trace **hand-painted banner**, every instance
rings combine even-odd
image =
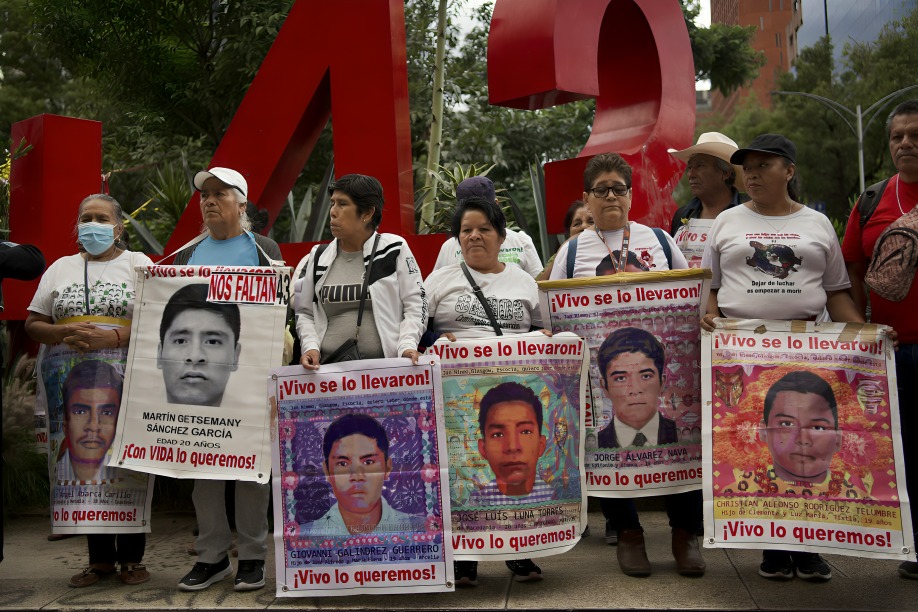
[[[152,266],[138,269],[137,294],[125,387],[124,416],[119,423],[111,464],[135,470],[181,478],[228,479],[268,482],[270,471],[270,415],[263,389],[263,381],[282,360],[285,318],[290,289],[289,268],[206,266]]]
[[[705,547],[761,548],[914,560],[914,544],[903,467],[893,346],[882,326],[853,324],[749,320],[719,320],[719,329],[703,335],[703,399],[709,410],[703,411]]]
[[[622,273],[609,276],[539,282],[543,317],[553,332],[571,331],[583,338],[590,355],[590,397],[585,414],[585,477],[588,494],[601,497],[634,497],[676,493],[701,488],[700,355],[700,312],[707,299],[710,270],[677,270],[645,273]]]
[[[443,418],[439,362],[423,355],[416,366],[406,359],[376,359],[324,365],[317,371],[307,371],[299,366],[276,368],[268,382],[269,402],[277,409],[273,482],[277,597],[292,597],[433,592],[454,590],[448,497],[443,486],[447,481]]]
[[[582,340],[570,333],[552,337],[537,333],[450,342],[444,338],[428,349],[441,357],[453,529],[452,542],[457,560],[506,560],[547,556],[567,552],[577,543],[586,524],[586,494],[583,484],[583,407],[586,396],[586,360]]]
[[[81,353],[62,343],[42,349],[38,366],[40,387],[37,393],[47,409],[52,532],[61,534],[149,532],[153,477],[106,465],[110,455],[121,403],[126,353],[126,349],[106,349]],[[128,322],[106,317],[80,316],[61,320],[59,324],[85,321],[107,330]]]

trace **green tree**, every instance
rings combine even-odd
[[[710,79],[712,87],[727,96],[737,89],[751,82],[758,76],[759,70],[766,63],[764,52],[755,50],[751,45],[756,31],[755,25],[747,27],[716,23],[706,28],[699,27],[696,23],[700,10],[700,0],[680,0],[691,44],[697,80]]]

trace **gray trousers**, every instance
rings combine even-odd
[[[225,480],[195,480],[193,498],[199,530],[195,545],[199,562],[215,564],[227,555],[232,543],[232,536],[226,512],[225,491]],[[235,489],[235,515],[239,560],[264,560],[266,555],[268,526],[267,512],[270,496],[270,483],[261,484],[249,481],[237,481]]]

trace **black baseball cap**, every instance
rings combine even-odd
[[[746,148],[739,149],[730,157],[730,164],[742,165],[746,155],[751,152],[758,152],[781,156],[787,159],[792,163],[796,163],[795,160],[797,152],[796,145],[789,139],[779,134],[763,134],[754,138]]]

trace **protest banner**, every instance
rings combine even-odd
[[[703,399],[707,409],[703,411],[705,547],[758,548],[914,560],[914,544],[903,467],[893,346],[881,325],[721,319],[714,333],[703,332]]]
[[[452,516],[452,545],[458,560],[509,560],[557,555],[573,548],[586,524],[586,494],[583,484],[583,410],[586,394],[586,361],[582,340],[571,333],[550,338],[539,332],[450,342],[444,337],[427,350],[441,358],[446,430],[449,453],[449,478]]]
[[[707,245],[707,237],[715,219],[707,219],[692,218],[683,220],[683,224],[674,236],[674,240],[687,261],[690,268],[700,268],[704,252]]]
[[[210,266],[152,266],[138,269],[137,293],[125,386],[125,397],[110,464],[145,472],[181,478],[228,479],[268,482],[270,471],[270,414],[263,389],[263,381],[282,360],[285,316],[290,290],[290,268]]]
[[[634,497],[679,493],[701,487],[700,342],[699,322],[701,309],[707,302],[710,271],[697,269],[638,273],[622,273],[606,276],[539,282],[543,318],[554,333],[570,331],[582,337],[589,351],[590,392],[585,415],[585,476],[588,495],[603,497]]]
[[[447,481],[442,403],[439,361],[423,355],[416,366],[407,359],[374,359],[322,365],[316,372],[297,366],[274,369],[268,384],[268,397],[277,414],[273,449],[274,473],[273,482],[277,597],[294,597],[453,591],[452,551],[449,545],[450,530],[449,501],[444,486]]]
[[[80,353],[65,343],[42,347],[38,364],[38,397],[47,418],[48,428],[47,442],[50,480],[52,532],[56,534],[92,534],[149,532],[153,477],[106,465],[111,453],[122,396],[126,349],[104,349]],[[101,328],[112,329],[127,321],[108,317],[82,315],[61,319],[58,324],[89,322]]]

